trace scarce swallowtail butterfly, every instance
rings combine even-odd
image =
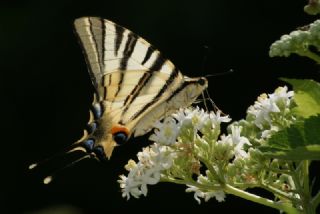
[[[79,150],[83,151],[87,154],[100,160],[109,159],[115,147],[124,143],[130,138],[143,135],[152,129],[155,122],[183,107],[191,105],[202,92],[206,89],[208,84],[207,79],[203,77],[191,78],[185,76],[175,67],[171,61],[163,57],[161,53],[144,39],[125,28],[116,24],[111,21],[95,17],[85,17],[74,20],[75,32],[79,38],[89,71],[90,77],[95,89],[95,94],[90,113],[90,119],[88,123],[89,128],[84,131],[84,135],[81,139],[74,143],[68,152]],[[32,164],[29,168],[33,168],[37,164]]]

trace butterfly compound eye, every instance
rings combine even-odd
[[[207,80],[205,78],[201,77],[200,79],[199,77],[198,83],[203,86],[204,85],[206,84]]]
[[[125,143],[128,139],[128,137],[126,133],[122,132],[117,132],[119,133],[115,133],[113,136],[114,141],[119,145],[121,145]]]

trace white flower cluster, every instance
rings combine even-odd
[[[161,181],[169,181],[187,185],[186,192],[193,192],[195,200],[200,203],[201,198],[207,201],[212,197],[219,201],[224,201],[225,195],[223,184],[229,184],[231,185],[242,184],[246,185],[259,180],[259,172],[264,169],[265,163],[259,152],[255,147],[255,142],[267,139],[272,134],[291,124],[295,119],[291,110],[294,106],[293,97],[293,91],[288,91],[288,87],[278,87],[273,94],[264,94],[260,95],[255,103],[248,108],[246,120],[232,123],[228,128],[228,135],[220,135],[220,124],[232,120],[227,116],[221,116],[221,112],[206,112],[202,109],[196,108],[181,109],[176,113],[155,124],[155,130],[149,139],[155,143],[145,148],[138,155],[138,162],[130,160],[126,166],[126,168],[129,172],[127,176],[121,174],[119,182],[122,192],[122,196],[128,199],[132,196],[138,198],[142,195],[147,196],[148,185],[153,185]],[[201,164],[207,169],[205,175],[200,172]],[[197,180],[190,179],[193,175],[197,175]]]
[[[288,89],[285,85],[284,87],[278,87],[273,94],[263,94],[259,96],[257,101],[255,101],[254,105],[249,107],[247,111],[248,117],[253,119],[253,124],[261,130],[263,130],[261,137],[263,138],[267,138],[274,132],[278,131],[281,126],[285,126],[294,120],[294,117],[290,113],[290,109],[293,105],[293,100],[291,99],[294,95],[294,91],[288,91]]]
[[[137,163],[132,160],[126,165],[126,168],[129,172],[128,176],[122,175],[121,174],[119,182],[122,190],[122,196],[129,199],[131,195],[137,198],[142,195],[147,196],[147,185],[153,185],[159,182],[161,177],[161,173],[169,169],[172,165],[179,151],[176,151],[177,138],[179,138],[180,130],[187,126],[193,125],[192,126],[195,133],[204,127],[209,126],[212,128],[219,126],[221,122],[229,122],[231,119],[227,116],[221,116],[221,112],[213,113],[207,113],[197,108],[193,109],[181,109],[170,117],[165,118],[163,122],[157,122],[155,125],[155,132],[150,136],[150,140],[155,141],[152,145],[143,149],[143,151],[137,154],[139,162]],[[199,190],[196,194],[200,194]]]
[[[122,189],[122,196],[129,199],[131,195],[137,198],[141,195],[147,196],[147,185],[153,185],[159,182],[161,175],[160,176],[161,171],[165,170],[171,167],[175,154],[173,150],[169,146],[161,145],[156,143],[148,147],[144,148],[143,151],[137,154],[139,162],[137,164],[131,159],[126,166],[126,168],[129,172],[128,176],[120,175],[120,180],[118,180]]]
[[[307,56],[309,52],[309,47],[312,46],[316,47],[319,51],[320,45],[320,39],[319,35],[320,31],[320,20],[317,20],[313,23],[309,25],[307,30],[297,30],[292,32],[288,35],[284,35],[278,40],[271,45],[270,49],[269,54],[271,57],[278,56],[283,56],[287,57],[291,54],[294,53],[298,54],[302,56]]]

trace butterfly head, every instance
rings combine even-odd
[[[184,88],[186,90],[183,90],[180,92],[186,94],[182,97],[187,97],[185,105],[190,105],[203,91],[204,90],[208,87],[208,80],[204,77],[190,78],[185,76],[185,84],[186,84]]]
[[[204,77],[199,77],[197,81],[197,83],[198,83],[200,87],[205,87],[205,89],[208,85],[208,80]]]

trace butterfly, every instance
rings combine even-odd
[[[79,39],[88,68],[92,83],[95,89],[95,94],[90,113],[90,120],[82,138],[73,144],[69,152],[80,150],[99,160],[103,160],[110,159],[114,148],[127,142],[129,138],[144,135],[152,129],[155,122],[176,111],[182,107],[186,107],[192,104],[196,99],[209,86],[206,77],[191,78],[184,75],[167,59],[155,48],[145,40],[136,34],[125,28],[108,20],[96,17],[83,17],[75,20],[74,25],[75,32]],[[29,166],[30,170],[37,164]]]

